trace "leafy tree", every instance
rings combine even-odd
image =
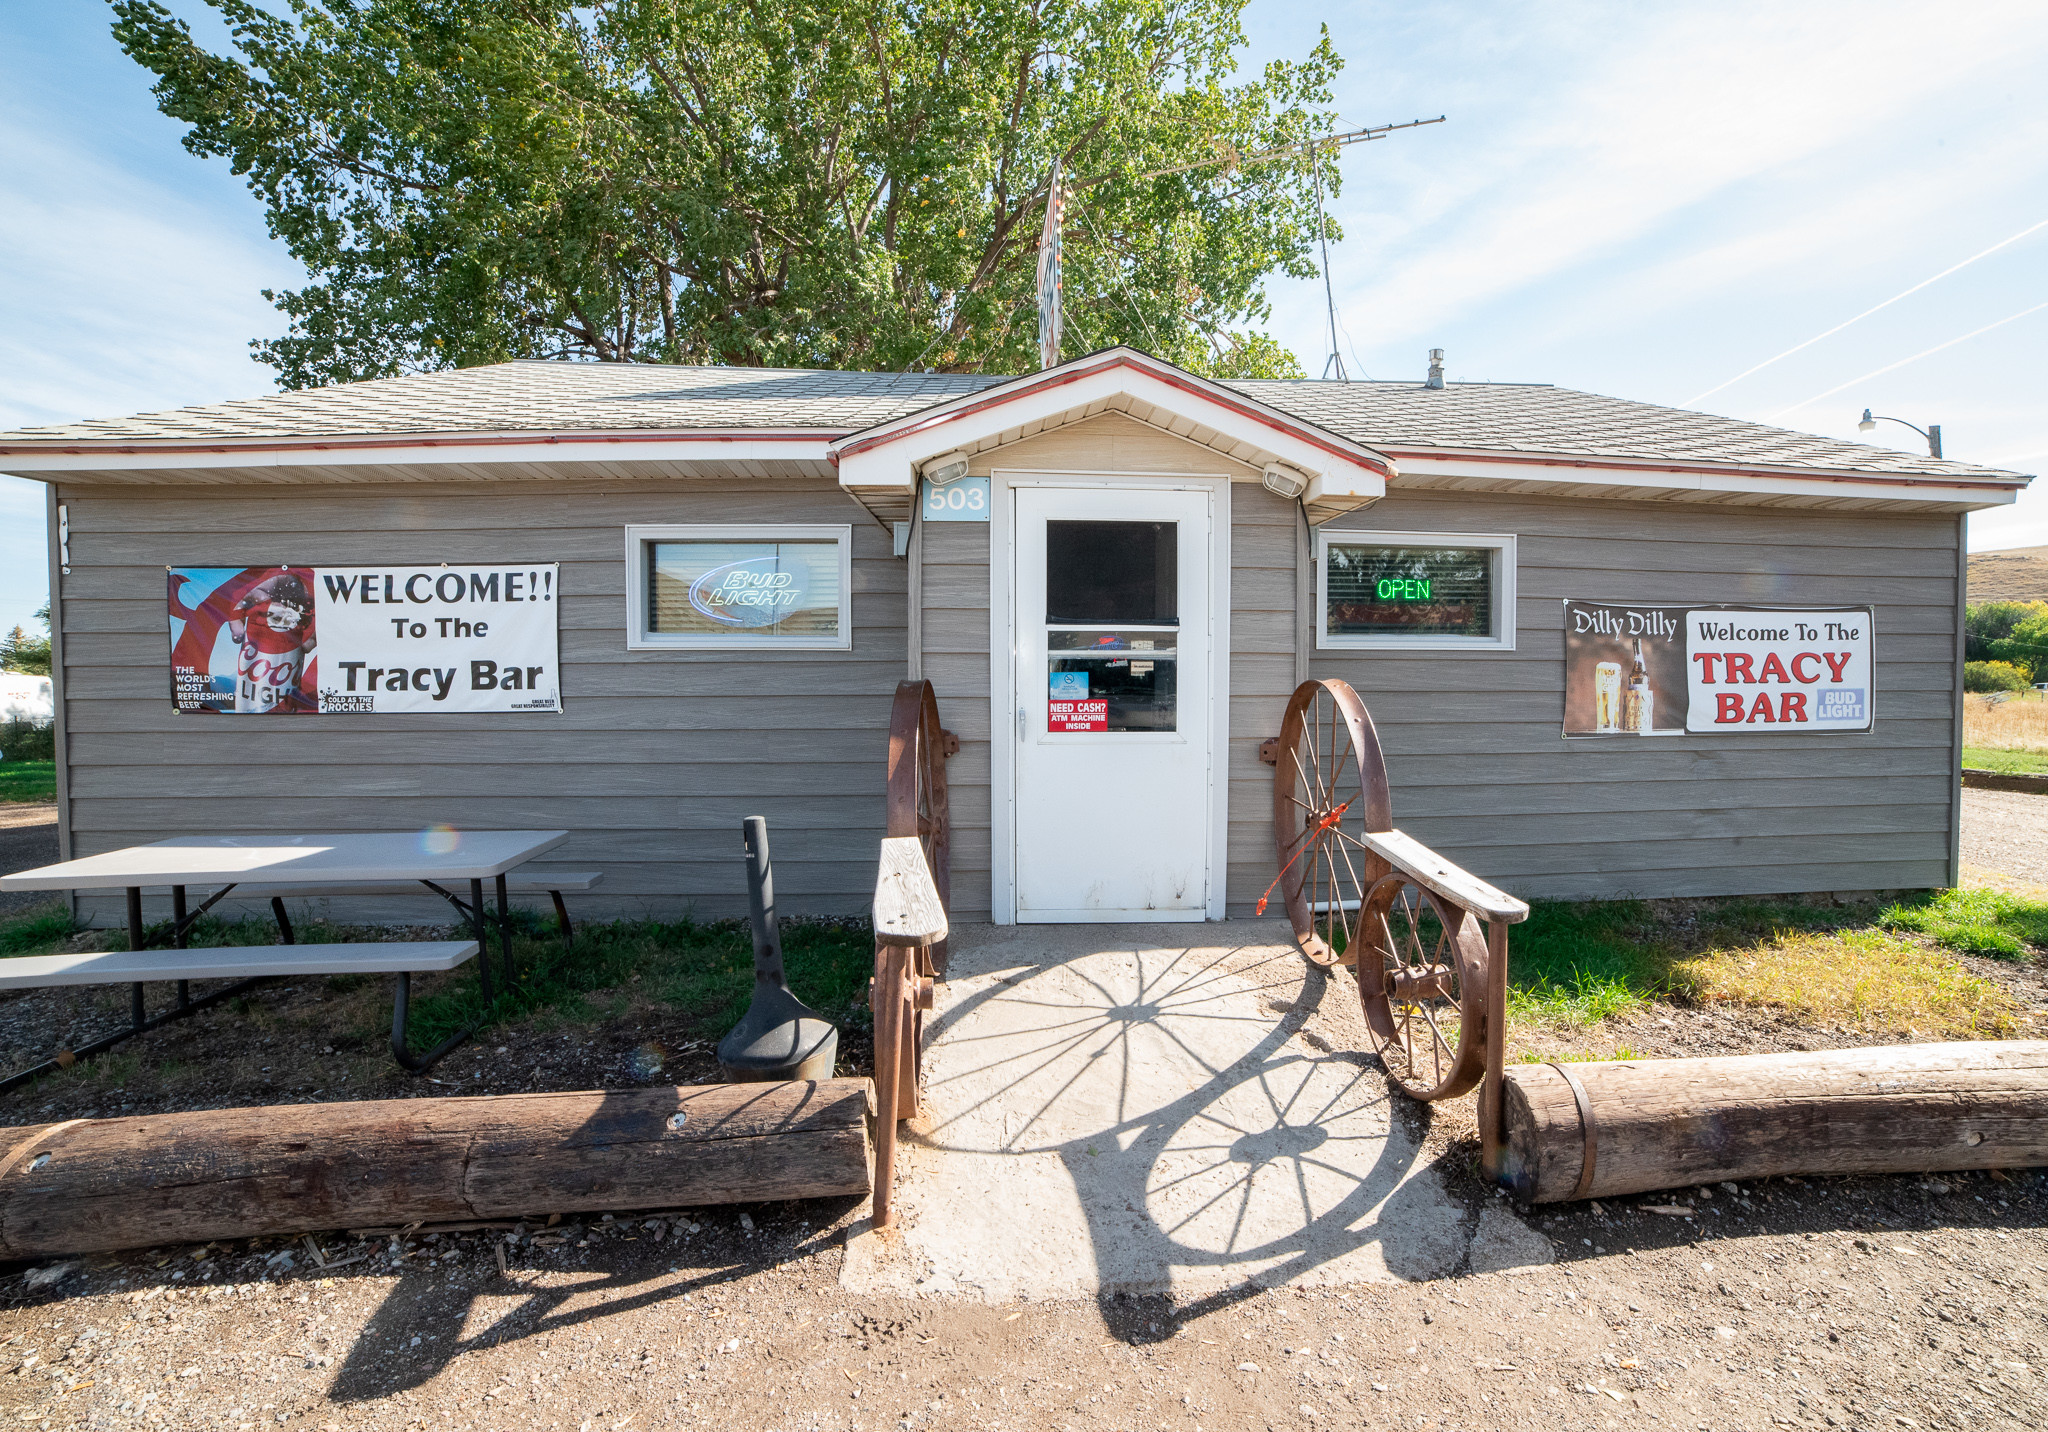
[[[2048,614],[2048,603],[2039,602],[1991,601],[1965,606],[1965,661],[1981,661],[1991,659],[1989,643],[2009,637],[2017,624],[2029,617]]]
[[[2048,681],[2048,604],[2030,604],[2040,609],[2011,626],[2007,635],[1986,642],[1988,658],[2013,664],[2028,673],[2030,682]]]
[[[16,673],[47,676],[51,673],[52,645],[49,629],[51,608],[47,601],[34,615],[44,628],[44,634],[39,637],[31,636],[19,623],[4,637],[0,637],[0,670]]]
[[[2028,673],[2012,663],[2001,661],[1966,661],[1964,668],[1964,690],[1968,692],[2027,691],[2030,686]]]
[[[1255,164],[1238,158],[1330,132],[1330,81],[1341,65],[1326,33],[1306,58],[1237,78],[1242,0],[376,0],[286,0],[276,15],[248,0],[206,0],[231,29],[232,53],[212,54],[154,0],[113,0],[115,38],[153,75],[159,108],[188,126],[187,149],[231,161],[312,281],[269,297],[290,320],[287,334],[251,346],[288,388],[525,357],[957,371],[1027,371],[1036,365],[1035,252],[1055,158],[1071,182],[1065,269],[1068,354],[1125,342],[1224,377],[1298,374],[1294,356],[1248,328],[1266,319],[1269,274],[1314,275],[1315,169],[1332,192],[1339,180],[1332,152],[1306,148]]]

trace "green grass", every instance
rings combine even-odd
[[[1964,768],[1986,770],[2005,774],[2048,775],[2048,753],[1965,745],[1962,750],[1961,764]]]
[[[745,922],[641,921],[578,924],[574,948],[565,952],[550,920],[515,910],[514,958],[521,977],[513,990],[497,987],[492,1004],[484,1006],[473,961],[428,993],[415,993],[410,1019],[415,1047],[429,1045],[480,1020],[488,1027],[531,1021],[586,1023],[619,1017],[641,996],[682,1010],[700,1037],[720,1037],[743,1015],[753,988],[752,940]],[[785,919],[781,932],[788,978],[798,997],[843,1027],[867,1025],[866,988],[873,969],[873,939],[864,924]],[[48,915],[0,923],[0,951],[25,954],[60,943],[70,931],[68,917]],[[194,928],[189,943],[198,947],[268,944],[277,940],[275,926],[261,919],[227,922],[204,918]],[[297,927],[301,943],[346,942],[362,933],[313,921]],[[361,977],[339,976],[329,982],[337,994],[366,983]],[[502,968],[495,938],[489,950],[494,975]],[[109,931],[111,946],[125,949],[125,934]],[[379,1005],[388,1021],[388,993],[379,988]],[[160,941],[166,927],[151,931]]]
[[[69,911],[60,907],[39,910],[0,919],[0,956],[52,953],[60,947],[76,928]]]
[[[11,761],[0,761],[0,802],[15,803],[52,803],[56,797],[55,763],[51,761]]]
[[[1849,912],[1787,900],[1741,899],[1717,902],[1680,924],[1641,901],[1581,902],[1536,902],[1528,921],[1515,928],[1511,939],[1509,1016],[1585,1024],[1634,1010],[1653,1000],[1692,996],[1696,991],[1681,964],[1702,949],[1750,942],[1788,930],[1824,930],[1855,922],[1858,917]]]
[[[1925,934],[1943,946],[1969,953],[2018,960],[2038,949],[2048,948],[2048,902],[1990,889],[1944,890],[1893,905],[1880,913],[1879,922],[1884,929]]]

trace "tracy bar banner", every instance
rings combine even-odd
[[[452,712],[560,712],[556,564],[496,565],[466,564],[434,567],[196,567],[167,569],[173,705],[178,712],[228,714],[407,714]]]
[[[1653,606],[1565,600],[1565,689],[1563,734],[1568,738],[1628,735],[1866,732],[1874,728],[1873,623],[1871,608],[1789,608]]]

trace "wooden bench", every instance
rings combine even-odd
[[[283,901],[337,897],[403,897],[436,894],[453,899],[446,891],[419,881],[393,882],[346,882],[310,885],[285,885],[243,884],[233,888],[244,891],[249,898],[270,900],[282,932],[288,934],[290,926],[282,906]],[[542,871],[504,876],[504,891],[510,895],[546,894],[550,897],[565,944],[573,940],[573,933],[563,897],[564,893],[588,893],[603,881],[602,871]],[[453,901],[466,915],[468,909],[459,901]]]
[[[130,983],[137,991],[131,1028],[73,1052],[74,1058],[97,1052],[101,1047],[240,993],[265,978],[388,973],[396,976],[391,1046],[396,1061],[413,1073],[422,1073],[475,1032],[465,1028],[421,1056],[406,1047],[411,975],[452,970],[480,954],[477,940],[264,945],[98,952],[0,958],[0,990]],[[140,992],[143,981],[177,980],[179,987],[178,1007],[153,1019],[143,1020]],[[188,981],[224,979],[237,982],[194,1001],[189,995]],[[61,1060],[17,1076],[18,1081],[60,1066]]]

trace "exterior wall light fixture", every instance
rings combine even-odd
[[[1284,499],[1290,500],[1298,498],[1305,492],[1311,480],[1309,476],[1286,466],[1277,463],[1266,466],[1262,476],[1262,484],[1267,490]]]
[[[922,465],[920,472],[924,479],[934,487],[947,485],[965,476],[970,464],[970,455],[963,451],[954,451],[928,461]]]

